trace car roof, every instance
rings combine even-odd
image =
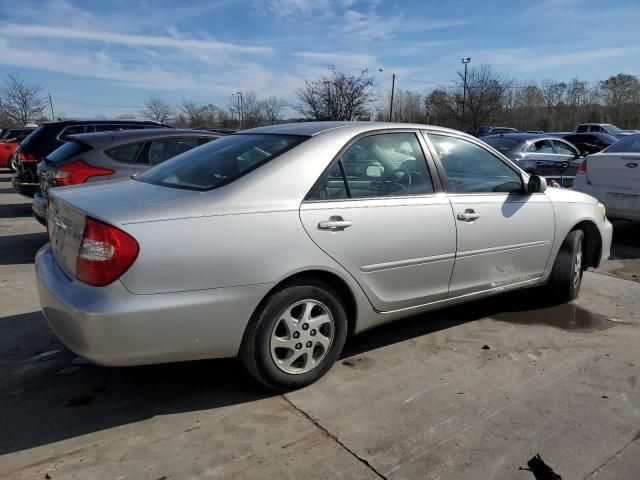
[[[66,119],[50,122],[43,122],[42,125],[47,126],[56,126],[77,125],[96,124],[94,125],[111,124],[116,124],[118,125],[129,124],[161,125],[170,128],[170,125],[148,120],[131,120],[115,119],[111,120],[107,119]]]
[[[151,128],[149,129],[136,129],[100,132],[69,135],[70,139],[84,143],[94,148],[99,148],[114,143],[122,143],[141,140],[147,140],[157,138],[180,137],[203,137],[218,138],[225,135],[220,133],[209,132],[204,130],[165,128]]]
[[[522,132],[514,132],[512,133],[506,133],[500,134],[490,135],[483,137],[483,139],[498,138],[506,138],[524,141],[533,139],[538,140],[546,139],[553,140],[558,138],[551,135],[545,134],[532,133]]]
[[[250,133],[278,134],[287,135],[315,136],[339,129],[343,130],[349,130],[352,134],[357,134],[369,131],[404,128],[411,129],[426,129],[462,134],[462,132],[447,128],[420,124],[399,123],[360,121],[322,121],[318,122],[305,122],[273,125],[245,130],[236,133],[233,135],[240,135]]]

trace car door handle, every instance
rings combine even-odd
[[[317,227],[322,230],[343,230],[348,227],[352,225],[352,221],[345,220],[341,217],[331,217],[329,220],[320,222]]]
[[[480,214],[476,213],[475,211],[471,209],[467,209],[464,213],[458,213],[457,215],[457,219],[462,221],[471,222],[479,218],[480,218]]]

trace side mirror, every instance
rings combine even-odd
[[[368,177],[373,178],[381,178],[383,173],[382,169],[380,166],[374,165],[370,165],[366,167],[365,175]]]
[[[534,193],[543,193],[547,188],[547,183],[545,178],[537,175],[530,175],[527,187],[527,193],[533,194]]]

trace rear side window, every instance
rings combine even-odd
[[[513,139],[502,137],[486,137],[482,139],[482,140],[489,145],[500,151],[507,151],[513,148],[519,144],[520,140]]]
[[[46,162],[56,164],[62,163],[68,160],[72,157],[80,154],[91,149],[85,144],[77,142],[70,141],[64,143],[64,144],[52,152],[46,157]]]
[[[176,188],[202,191],[216,188],[229,183],[264,164],[298,145],[308,138],[304,136],[271,134],[239,134],[225,137],[192,150],[169,160],[134,177],[137,180],[153,184]]]
[[[170,138],[168,139],[160,139],[152,141],[148,151],[148,156],[147,163],[152,166],[157,165],[173,157],[186,152],[199,145],[198,138]]]
[[[588,130],[588,126],[586,125],[581,125],[577,128],[576,132],[581,133],[587,132]]]
[[[105,152],[108,156],[118,161],[126,163],[134,163],[143,144],[143,142],[140,142],[132,144],[126,145],[113,148]]]

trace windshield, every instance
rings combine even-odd
[[[511,149],[517,145],[521,141],[519,140],[501,137],[484,137],[483,141],[496,149],[500,151],[507,151]]]
[[[602,151],[604,153],[640,153],[640,134],[634,134],[620,140]]]
[[[136,180],[169,187],[203,191],[213,189],[231,182],[252,170],[264,164],[307,139],[308,137],[293,135],[261,134],[236,134],[216,140],[179,155],[134,177]]]
[[[622,130],[614,125],[610,124],[603,124],[602,127],[607,133],[615,136],[619,134],[623,131]]]

